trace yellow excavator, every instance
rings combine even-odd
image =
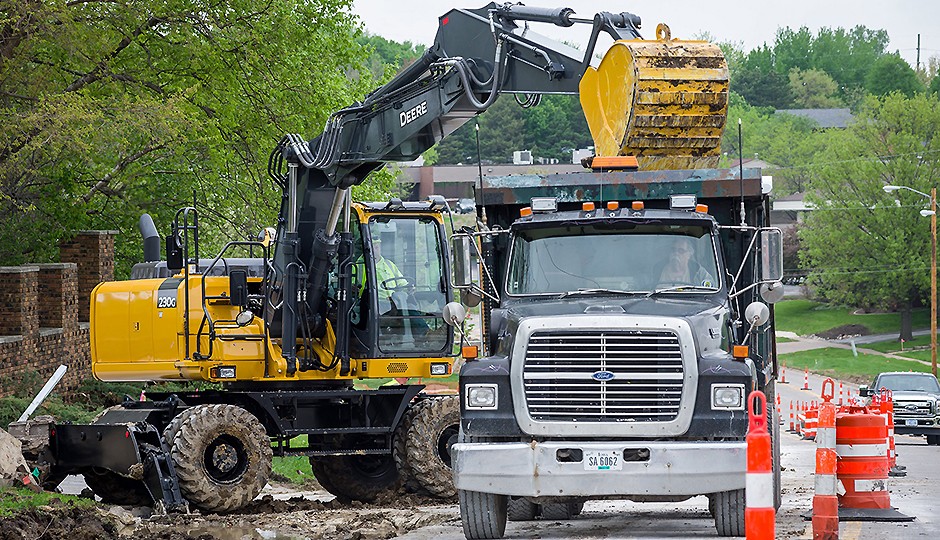
[[[166,262],[153,264],[150,279],[100,283],[91,296],[91,341],[94,376],[103,381],[204,381],[221,384],[221,390],[148,395],[148,401],[122,403],[88,426],[49,425],[50,448],[37,457],[49,487],[68,474],[83,473],[89,486],[104,500],[123,503],[155,501],[170,509],[190,504],[206,511],[227,512],[243,507],[258,494],[270,476],[272,455],[308,454],[318,482],[341,499],[369,500],[398,485],[435,496],[454,497],[449,450],[460,426],[457,398],[428,395],[423,384],[397,384],[360,389],[353,382],[419,376],[425,383],[452,375],[455,338],[441,318],[452,295],[444,216],[448,204],[438,196],[424,202],[353,203],[349,190],[387,162],[411,161],[506,94],[514,94],[521,106],[537,106],[542,94],[579,94],[599,156],[635,156],[643,169],[715,166],[728,103],[728,69],[720,50],[711,43],[673,39],[662,25],[652,41],[640,38],[640,18],[630,13],[599,13],[585,20],[570,10],[493,3],[477,9],[454,9],[441,16],[435,40],[420,59],[359,102],[332,114],[318,138],[286,135],[270,155],[269,174],[284,192],[273,242],[230,242],[215,259],[200,258],[198,212],[191,207],[180,211],[166,240]],[[529,27],[541,23],[564,27],[591,25],[590,39],[581,51],[538,34]],[[595,45],[603,32],[615,42],[596,66]]]

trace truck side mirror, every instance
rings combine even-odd
[[[867,397],[871,396],[871,392],[869,387],[866,385],[860,385],[858,391],[860,396],[863,397]]]
[[[760,230],[761,262],[761,281],[780,281],[783,277],[783,263],[782,234],[779,229],[774,228]]]
[[[180,239],[178,235],[175,233],[167,236],[165,244],[166,248],[166,255],[167,267],[171,272],[175,273],[183,269],[184,265],[183,255],[183,251]]]
[[[453,248],[454,274],[454,279],[453,284],[455,288],[467,288],[472,285],[473,267],[476,261],[475,253],[473,249],[473,244],[474,240],[472,236],[464,235],[456,235],[452,238]]]
[[[243,308],[248,305],[248,289],[247,270],[241,269],[234,269],[229,272],[230,303],[234,306],[238,306]]]

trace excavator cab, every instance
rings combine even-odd
[[[439,212],[427,212],[426,204],[403,203],[392,211],[386,203],[354,204],[357,220],[351,229],[353,240],[351,271],[354,297],[350,311],[351,335],[350,354],[355,357],[364,358],[448,356],[452,345],[451,333],[441,319],[444,306],[452,299],[445,246],[445,234]],[[334,271],[331,286],[331,299],[335,297],[339,275]]]

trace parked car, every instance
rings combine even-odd
[[[892,391],[894,406],[894,429],[896,434],[925,435],[929,445],[940,445],[940,411],[937,406],[940,401],[940,384],[934,375],[927,373],[901,372],[888,372],[877,375],[871,387],[860,386],[859,391],[861,396],[870,396],[878,394],[883,387]]]

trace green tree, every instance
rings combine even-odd
[[[921,94],[908,98],[898,92],[882,98],[870,98],[848,130],[830,133],[826,150],[828,164],[817,168],[810,181],[807,200],[819,208],[809,214],[801,231],[803,266],[812,270],[812,278],[820,297],[834,303],[865,307],[900,308],[908,324],[901,329],[901,338],[910,338],[909,313],[913,304],[924,299],[929,291],[930,243],[929,221],[918,215],[928,202],[919,195],[903,190],[887,195],[882,188],[887,184],[905,186],[927,193],[940,182],[940,100]]]
[[[842,106],[842,102],[837,96],[838,85],[826,72],[816,69],[801,70],[793,67],[789,74],[789,86],[794,108],[829,108]]]
[[[882,96],[895,92],[900,92],[911,98],[915,93],[925,91],[924,85],[920,82],[914,69],[898,55],[884,55],[875,61],[868,74],[866,81],[866,88],[872,95]]]
[[[885,30],[875,30],[862,26],[857,26],[849,31],[842,28],[821,28],[812,43],[812,66],[829,74],[837,83],[840,93],[844,98],[855,89],[864,88],[868,72],[875,61],[886,53],[889,36]]]
[[[931,81],[928,90],[929,93],[933,95],[940,95],[940,75],[936,75]]]
[[[731,72],[730,85],[731,90],[743,97],[749,104],[760,107],[788,108],[792,101],[788,79],[774,68],[773,49],[765,44],[760,47],[750,51],[736,69]]]
[[[0,0],[0,211],[5,217],[0,233],[0,265],[55,260],[57,243],[80,229],[119,229],[117,250],[119,275],[140,258],[135,224],[141,212],[150,212],[164,231],[177,206],[195,203],[200,212],[210,253],[226,239],[253,237],[260,228],[273,222],[281,198],[265,175],[268,152],[285,131],[317,135],[328,114],[360,97],[375,84],[362,67],[366,52],[355,40],[360,31],[349,0],[314,0],[275,2],[252,0],[195,3],[183,0],[104,2],[51,2]]]

